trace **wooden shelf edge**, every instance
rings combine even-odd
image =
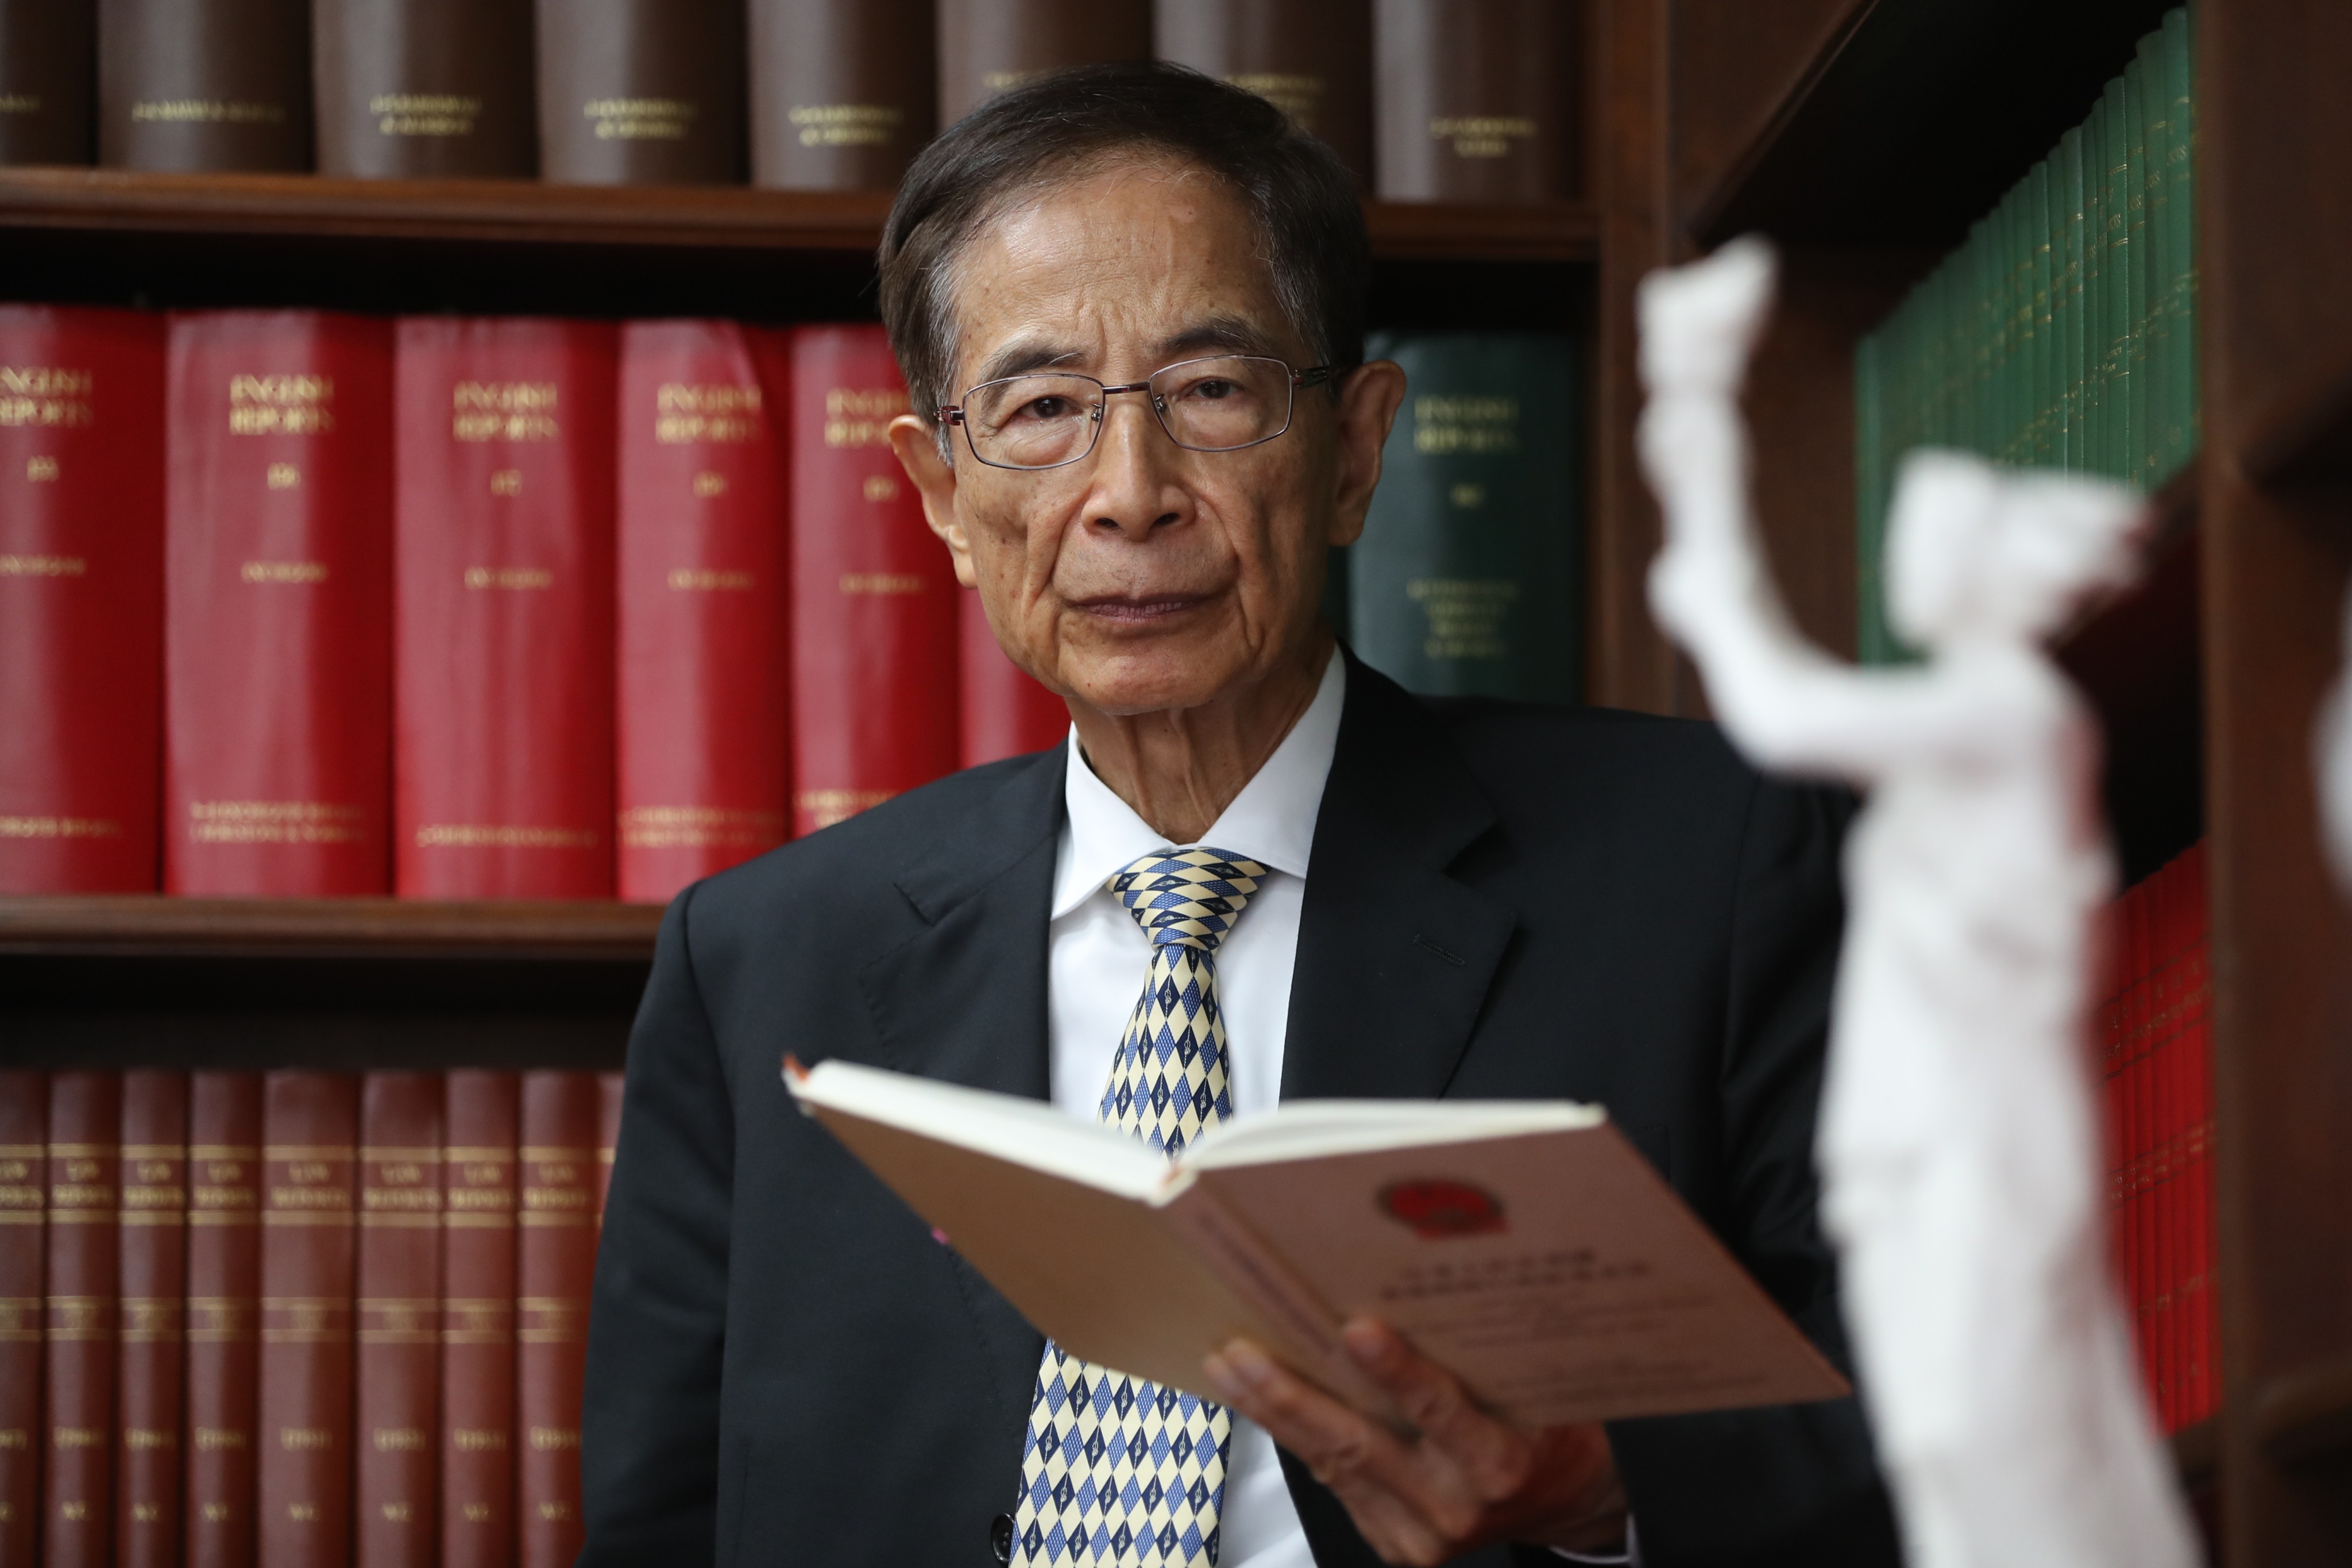
[[[2125,608],[2137,602],[2176,561],[2181,552],[2193,548],[2201,505],[2202,458],[2194,455],[2148,497],[2147,538],[2142,547],[2143,571],[2133,583],[2103,595],[2082,609],[2072,623],[2052,639],[2052,647],[2062,663],[2068,662],[2070,654],[2092,645]]]
[[[0,228],[371,239],[866,253],[877,247],[893,196],[889,192],[792,192],[738,187],[569,186],[513,180],[352,180],[304,174],[174,174],[86,168],[0,168]],[[1597,254],[1598,220],[1590,203],[1514,205],[1367,202],[1366,216],[1376,256],[1384,259],[1584,260]]]
[[[608,901],[434,901],[385,899],[257,900],[172,898],[153,895],[63,895],[0,897],[0,956],[217,956],[537,959],[641,963],[650,960],[662,908]]]
[[[2312,369],[2256,406],[2239,445],[2239,463],[2248,479],[2258,484],[2280,484],[2352,477],[2352,344],[2319,355]]]
[[[2352,1447],[2352,1352],[2269,1379],[2255,1391],[2252,1412],[2256,1444],[2265,1456],[2278,1463],[2294,1463]]]
[[[1726,226],[1727,217],[1736,213],[1754,180],[1801,116],[1812,97],[1832,73],[1837,62],[1879,5],[1881,0],[1851,0],[1823,31],[1820,43],[1790,88],[1711,186],[1691,209],[1686,226],[1689,233],[1703,247],[1710,247],[1738,237]]]

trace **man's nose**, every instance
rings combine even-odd
[[[1115,531],[1131,542],[1140,542],[1158,528],[1179,521],[1183,512],[1182,490],[1172,481],[1180,450],[1158,422],[1147,392],[1108,397],[1094,455],[1092,492],[1087,501],[1090,524],[1098,531]]]

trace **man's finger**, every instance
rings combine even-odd
[[[1358,1319],[1347,1324],[1342,1338],[1352,1359],[1394,1397],[1427,1443],[1436,1446],[1487,1497],[1509,1496],[1524,1481],[1531,1449],[1524,1436],[1479,1409],[1450,1372],[1420,1355],[1395,1331],[1376,1320]]]
[[[1204,1368],[1226,1402],[1266,1430],[1277,1443],[1300,1458],[1328,1485],[1335,1476],[1360,1473],[1382,1477],[1405,1467],[1410,1459],[1404,1445],[1384,1427],[1300,1380],[1247,1341],[1236,1341],[1204,1363]]]

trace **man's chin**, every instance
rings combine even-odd
[[[1223,639],[1204,638],[1155,639],[1155,647],[1108,651],[1084,660],[1064,659],[1063,678],[1090,707],[1111,716],[1124,716],[1202,707],[1241,681],[1246,671],[1234,656],[1237,650]]]

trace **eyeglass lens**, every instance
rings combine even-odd
[[[1186,362],[1161,369],[1151,377],[1148,391],[1156,416],[1171,438],[1186,449],[1218,452],[1253,445],[1283,433],[1290,417],[1293,383],[1290,368],[1280,361],[1247,356],[1226,356]],[[1011,468],[1040,469],[1084,458],[1097,437],[1104,397],[1102,384],[1086,376],[1038,373],[988,383],[966,394],[963,422],[974,453],[984,462]]]

